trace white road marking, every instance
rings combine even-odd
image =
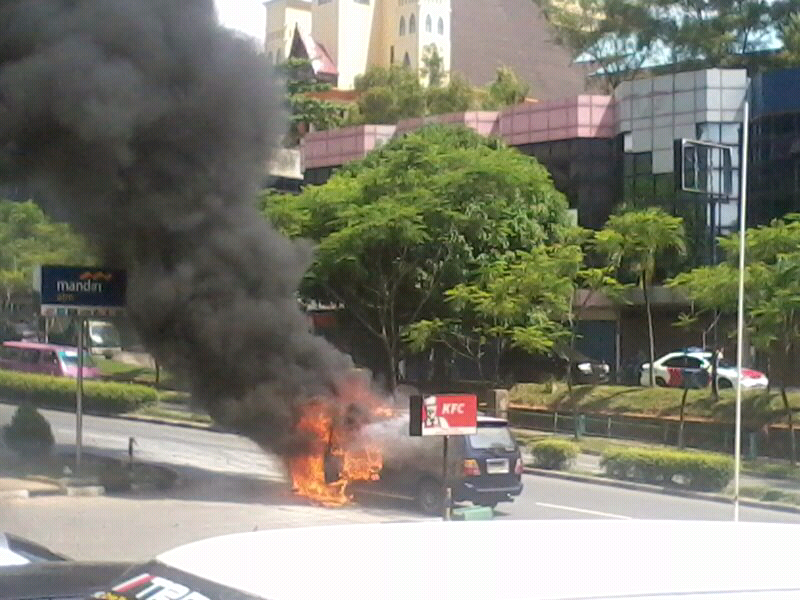
[[[567,506],[546,503],[536,502],[536,505],[542,507],[568,511],[598,516],[626,520],[632,520],[632,517],[617,514],[598,511]]]

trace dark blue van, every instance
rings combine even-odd
[[[521,478],[523,467],[521,453],[506,420],[487,416],[478,416],[477,434],[450,436],[448,444],[448,480],[454,502],[470,502],[476,505],[494,507],[501,502],[510,502],[523,491]],[[375,481],[353,482],[349,488],[357,497],[363,494],[406,499],[415,502],[422,512],[441,515],[444,504],[443,487],[443,442],[440,436],[420,437],[409,437],[409,413],[404,414],[369,426],[367,434],[380,440],[384,455],[380,479]]]

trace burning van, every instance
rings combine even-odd
[[[443,441],[441,437],[410,437],[409,432],[409,412],[403,412],[373,423],[364,428],[364,435],[382,448],[382,466],[379,477],[352,482],[350,489],[356,495],[372,495],[413,500],[424,513],[441,514],[444,500],[443,469]],[[479,415],[476,434],[449,436],[447,474],[454,502],[471,502],[477,505],[494,507],[500,502],[508,502],[521,493],[523,486],[521,479],[523,468],[520,450],[505,420]],[[330,453],[325,460],[326,480],[331,481],[338,479],[342,461]]]

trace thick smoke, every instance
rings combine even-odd
[[[311,258],[308,246],[291,243],[271,228],[253,206],[269,153],[287,126],[275,74],[254,43],[218,26],[212,0],[0,0],[0,177],[36,187],[46,210],[67,220],[88,237],[108,264],[129,269],[128,310],[147,347],[159,361],[190,379],[194,393],[214,418],[238,429],[267,448],[284,454],[296,441],[290,433],[300,403],[317,393],[329,393],[349,366],[349,359],[309,332],[308,322],[296,303],[295,290]]]

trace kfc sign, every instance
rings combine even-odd
[[[428,397],[412,396],[411,401],[410,435],[415,436],[440,435],[455,435],[474,434],[477,429],[477,397],[473,395],[433,395]]]

